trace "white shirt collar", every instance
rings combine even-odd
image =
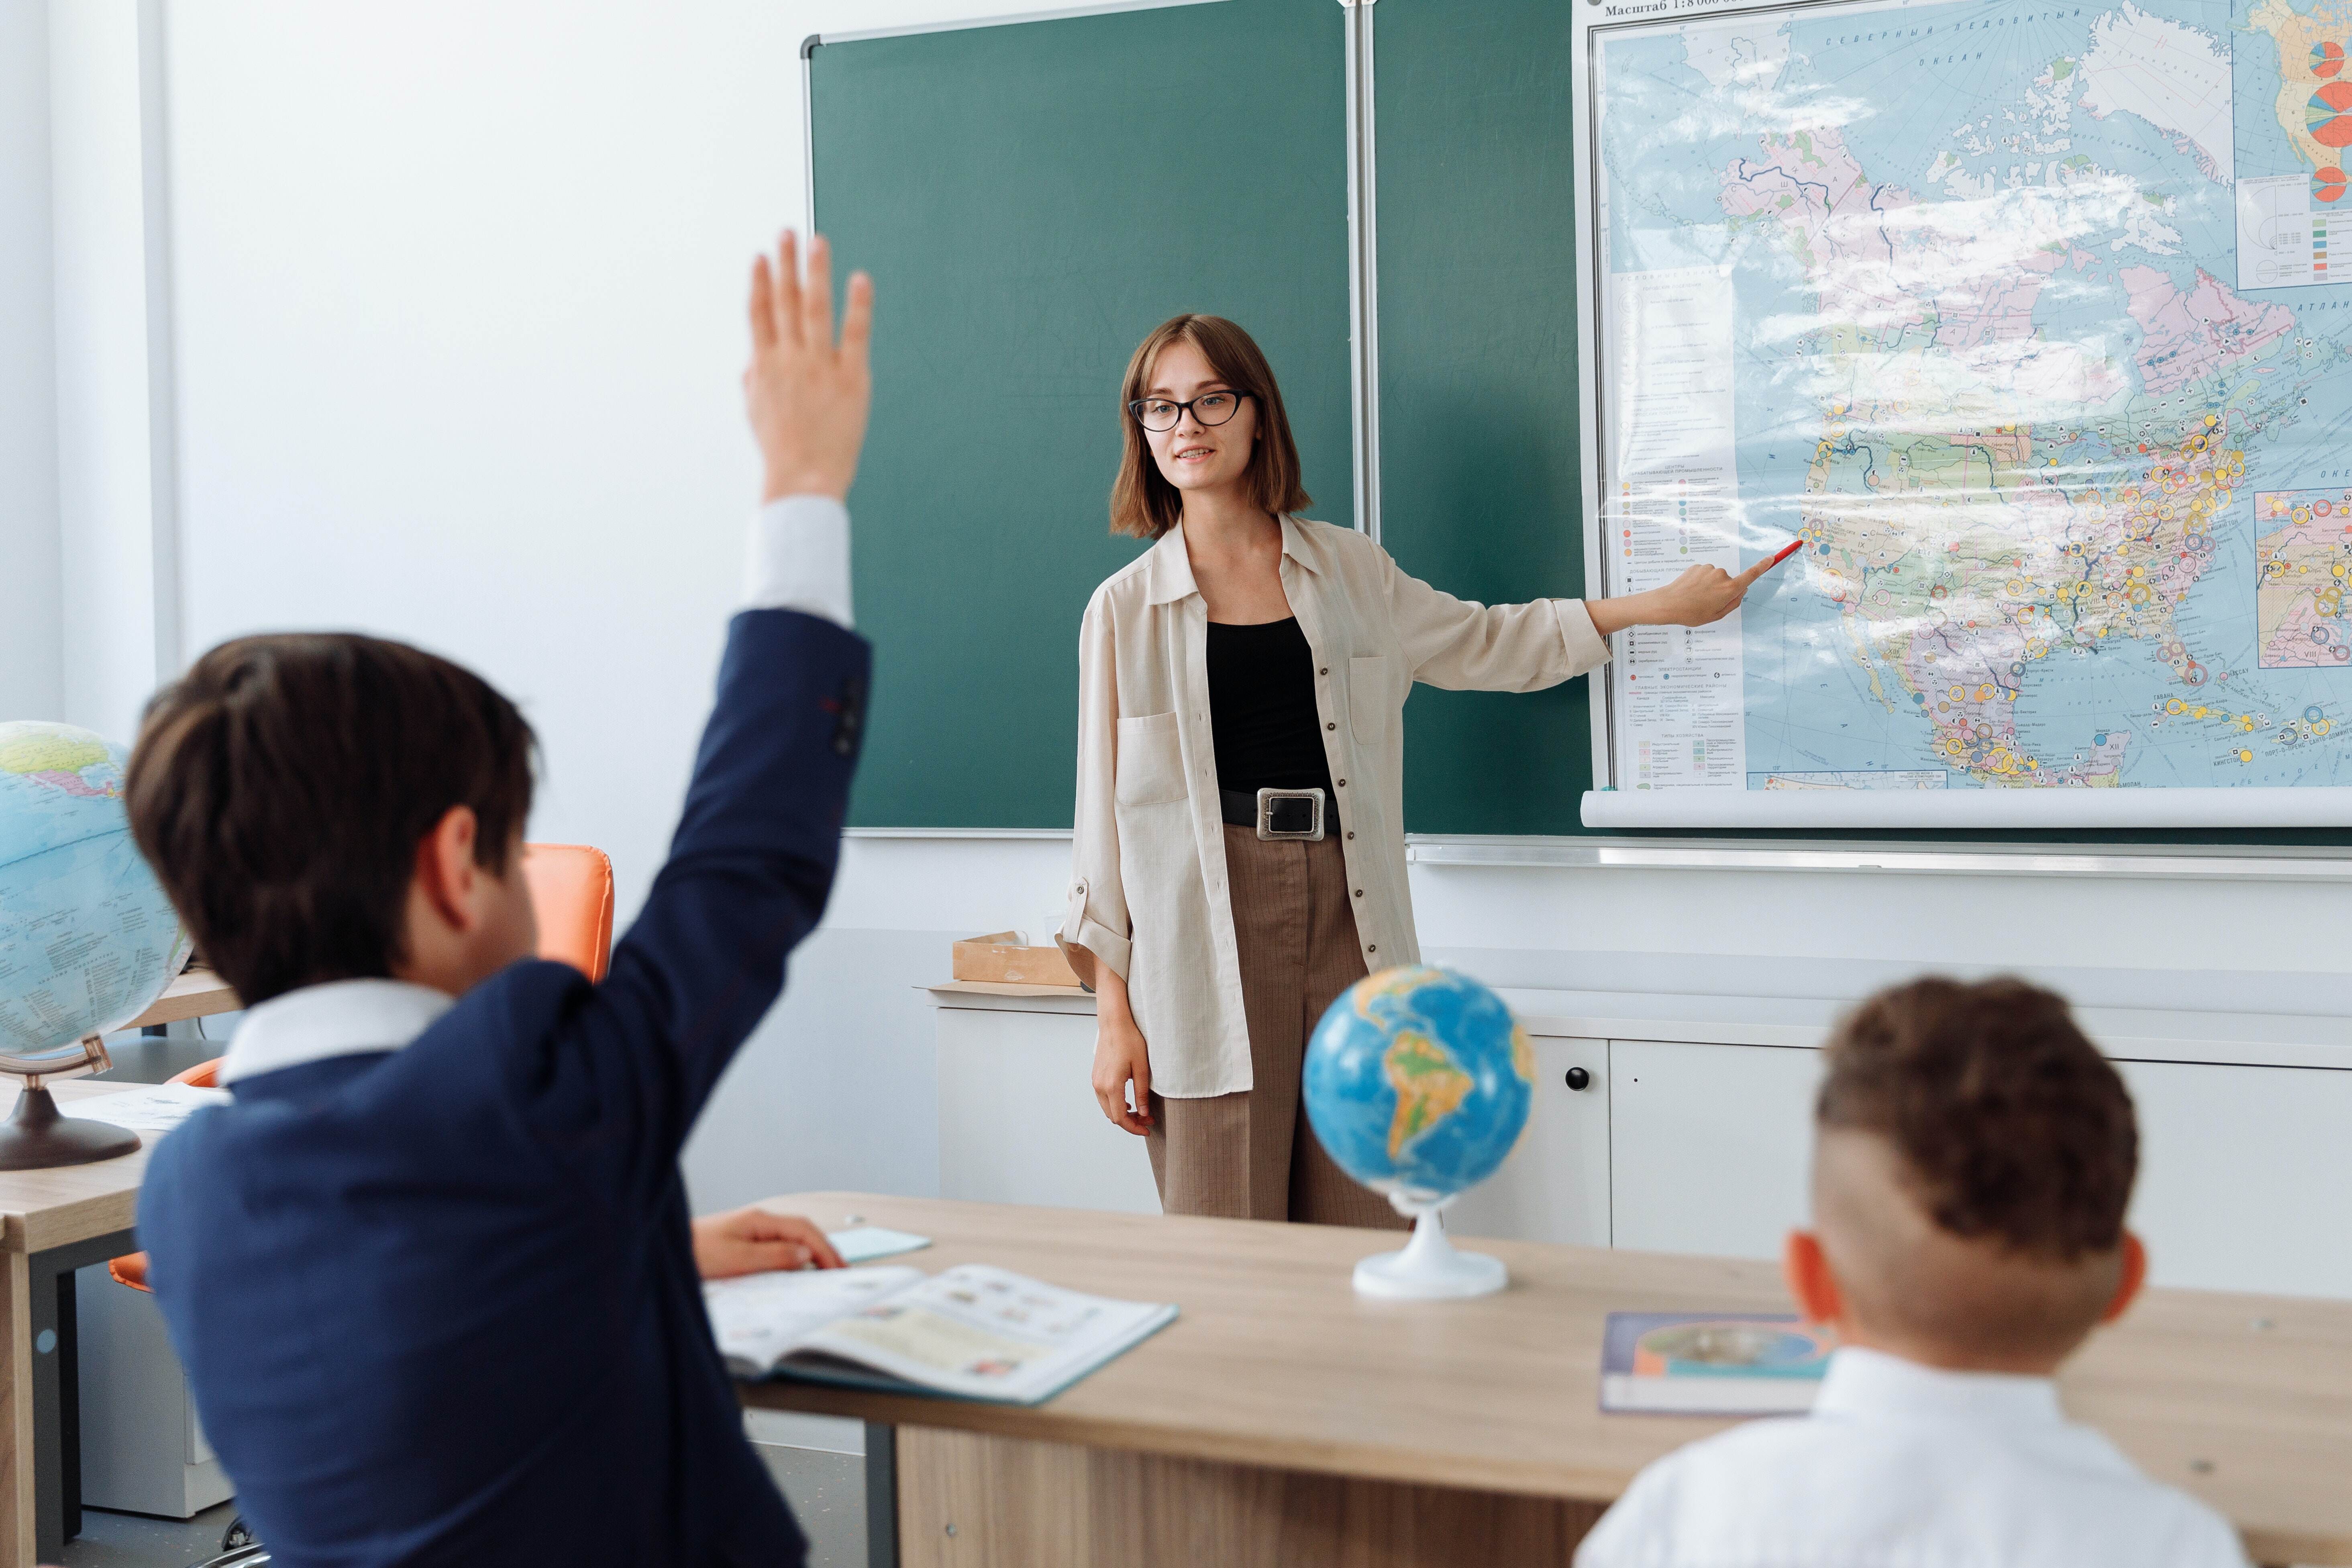
[[[1867,1348],[1849,1346],[1835,1351],[1812,1409],[1814,1415],[1907,1418],[1999,1424],[2061,1425],[2064,1422],[2053,1382],[2048,1377],[1938,1369]]]
[[[1198,591],[1180,522],[1171,527],[1146,554],[1147,602],[1154,605],[1172,603]],[[1321,572],[1319,557],[1298,520],[1286,513],[1278,518],[1282,531],[1282,554],[1310,571]]]
[[[452,1005],[455,999],[434,988],[390,979],[366,978],[320,984],[287,993],[247,1010],[234,1035],[219,1077],[226,1083],[339,1056],[396,1049],[411,1042]]]

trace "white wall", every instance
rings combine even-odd
[[[808,33],[1006,11],[1006,0],[755,3],[583,9],[540,0],[340,6],[211,0],[169,9],[168,60],[179,479],[186,647],[266,626],[345,625],[415,639],[468,661],[522,700],[543,739],[547,783],[534,832],[603,844],[616,858],[625,918],[657,866],[683,784],[736,574],[754,466],[738,408],[742,275],[752,248],[803,210],[797,45]],[[1810,956],[1850,964],[1852,983],[1808,982],[1849,995],[1911,966],[2022,967],[2115,992],[2219,973],[2199,984],[2250,1001],[2333,988],[2352,965],[2352,889],[1860,875],[1415,868],[1424,947],[1503,981],[1564,984],[1594,966],[1705,976],[1733,957]],[[688,1171],[705,1206],[806,1185],[936,1189],[931,1015],[917,987],[945,976],[953,935],[1045,923],[1061,906],[1066,842],[853,839],[828,925],[796,960],[786,1000],[744,1053],[688,1153]]]
[[[57,482],[56,374],[52,317],[48,32],[46,5],[36,0],[0,0],[0,721],[19,718],[58,719],[62,713]]]
[[[295,626],[352,627],[411,639],[469,663],[521,701],[542,739],[545,780],[533,833],[602,845],[614,857],[625,921],[657,868],[680,799],[738,574],[757,473],[740,408],[743,291],[753,250],[804,212],[798,46],[810,33],[1004,11],[1003,0],[944,4],[720,0],[688,6],[579,7],[546,0],[444,0],[358,6],[209,0],[168,6],[167,79],[184,646],[193,653],[239,632]],[[929,890],[877,925],[830,930],[799,957],[790,996],[731,1076],[688,1163],[706,1203],[820,1183],[928,1191],[936,1185],[929,1016],[911,986],[944,973],[944,933],[980,930],[965,911],[931,913]],[[1022,904],[1032,924],[1052,900]]]
[[[331,6],[244,1],[172,7],[169,76],[187,646],[195,650],[239,632],[291,625],[348,626],[411,638],[472,664],[524,703],[544,741],[547,786],[535,830],[605,845],[633,908],[659,860],[740,572],[742,530],[757,479],[740,411],[744,286],[752,252],[803,211],[797,45],[810,32],[873,23],[877,6],[759,3],[585,8],[541,0]]]
[[[133,737],[142,705],[160,677],[176,668],[176,595],[170,585],[170,432],[158,412],[170,402],[168,325],[150,285],[161,286],[164,237],[150,198],[161,195],[160,128],[150,116],[141,74],[160,45],[158,12],[133,0],[52,0],[48,15],[61,618],[73,652],[62,664],[65,718],[124,742]]]

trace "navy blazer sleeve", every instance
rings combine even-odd
[[[509,1063],[528,1131],[553,1157],[625,1208],[660,1201],[673,1185],[680,1147],[720,1074],[782,992],[787,956],[817,923],[829,894],[862,724],[871,652],[863,638],[821,617],[783,610],[751,610],[732,621],[709,719],[670,854],[635,921],[615,947],[606,980],[593,986],[562,965],[522,964],[494,984],[493,1006],[509,1010],[501,1024],[539,1043]]]

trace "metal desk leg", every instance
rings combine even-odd
[[[126,1230],[31,1254],[29,1260],[29,1325],[32,1343],[33,1451],[37,1553],[41,1562],[55,1562],[62,1555],[64,1542],[79,1534],[81,1526],[79,1372],[74,1270],[137,1249],[133,1232]]]
[[[870,1422],[865,1424],[865,1463],[868,1568],[899,1568],[898,1525],[895,1426]]]

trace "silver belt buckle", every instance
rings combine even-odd
[[[1257,793],[1256,837],[1261,840],[1289,840],[1319,841],[1325,837],[1324,792],[1318,788],[1297,790],[1262,788]],[[1278,829],[1273,826],[1275,802],[1306,802],[1309,807],[1309,827],[1303,829]]]

